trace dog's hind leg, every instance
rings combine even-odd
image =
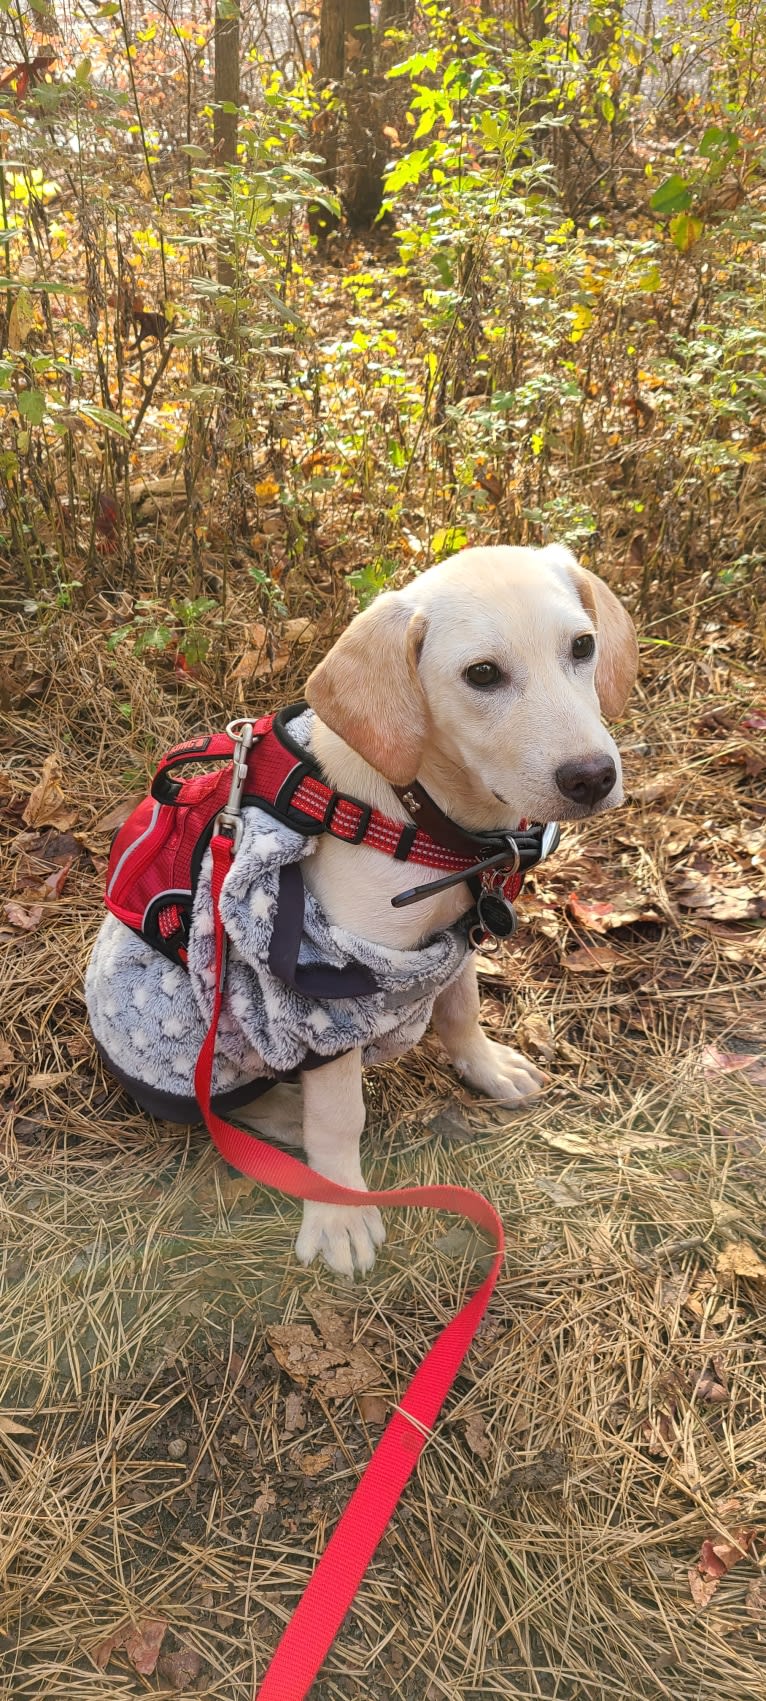
[[[234,1114],[234,1120],[255,1133],[289,1146],[303,1146],[302,1095],[300,1083],[279,1082],[264,1095],[237,1109]]]

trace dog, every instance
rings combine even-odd
[[[403,826],[413,821],[415,781],[450,821],[471,834],[514,832],[526,821],[582,820],[622,802],[621,757],[601,718],[619,718],[637,675],[638,649],[633,621],[609,588],[561,545],[540,548],[480,547],[463,550],[357,615],[306,683],[309,746],[330,786]],[[312,841],[290,840],[322,941],[360,961],[388,961],[393,978],[379,1006],[390,1013],[404,966],[423,960],[431,975],[413,995],[414,1018],[393,1033],[400,1049],[419,1037],[429,1018],[458,1075],[480,1094],[512,1106],[540,1094],[546,1077],[517,1051],[490,1040],[481,1030],[475,961],[462,924],[472,898],[463,880],[447,886],[430,870],[436,890],[416,904],[394,905],[413,883],[407,862],[326,833]],[[123,1083],[139,1079],[161,1006],[164,1032],[178,1032],[186,1068],[192,980],[203,998],[210,979],[210,893],[202,878],[196,895],[188,975],[169,965],[111,915],[99,935],[86,979],[86,998],[99,1049]],[[341,1052],[301,1071],[299,1087],[277,1084],[263,1101],[240,1107],[237,1119],[265,1136],[304,1146],[310,1167],[343,1186],[365,1190],[359,1148],[365,1121],[361,1061],[387,1055],[366,1042],[349,1044],[347,1030]],[[377,1208],[334,1206],[306,1201],[295,1253],[304,1265],[321,1256],[331,1269],[348,1276],[370,1270],[386,1234]],[[247,859],[235,858],[226,927],[236,940],[228,1031],[248,1022],[249,981],[237,982],[257,957],[276,837],[264,815],[251,827],[251,852],[263,870],[263,891],[242,884]],[[121,1029],[131,1062],[121,1075],[114,1037],[126,1007],[151,1011],[151,1021]],[[295,1000],[268,1016],[271,1028],[288,1026]],[[256,1054],[250,1049],[233,1053],[246,1073]],[[395,1018],[385,1015],[387,1044]]]

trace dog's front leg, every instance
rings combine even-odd
[[[304,1144],[310,1166],[324,1176],[344,1186],[362,1191],[366,1188],[360,1165],[359,1145],[365,1119],[362,1085],[361,1051],[357,1049],[302,1075],[303,1096]],[[307,1265],[320,1254],[332,1269],[349,1277],[357,1270],[367,1273],[372,1267],[377,1249],[384,1241],[385,1233],[380,1213],[375,1207],[349,1207],[305,1201],[302,1226],[295,1246],[298,1259]]]
[[[459,976],[434,1002],[433,1025],[457,1072],[469,1085],[488,1096],[504,1102],[518,1103],[539,1093],[547,1078],[518,1052],[489,1040],[479,1025],[480,1004],[475,960],[471,957],[466,962]]]

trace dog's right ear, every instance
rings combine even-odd
[[[426,733],[426,704],[417,668],[427,622],[399,592],[381,594],[367,610],[356,616],[325,658],[312,672],[305,689],[305,697],[322,721],[392,784],[405,785],[416,778]]]

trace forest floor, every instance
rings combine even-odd
[[[766,700],[749,663],[752,634],[726,603],[706,618],[682,584],[658,645],[644,644],[640,684],[617,735],[625,755],[627,805],[608,818],[565,833],[558,856],[528,883],[512,948],[481,963],[485,1024],[546,1063],[551,1087],[535,1106],[508,1115],[460,1087],[430,1039],[399,1066],[369,1073],[365,1173],[374,1187],[440,1180],[477,1186],[501,1209],[509,1239],[507,1260],[486,1322],[314,1691],[318,1701],[461,1701],[469,1696],[763,1701],[766,1654],[766,1421],[763,1309],[766,1292],[766,1124],[763,740]],[[1,1695],[89,1701],[158,1693],[245,1699],[259,1677],[389,1413],[436,1333],[480,1276],[486,1249],[460,1221],[389,1211],[387,1243],[370,1278],[353,1286],[293,1259],[298,1210],[223,1168],[204,1132],[150,1123],[102,1073],[85,1022],[82,974],[102,912],[103,875],[112,830],[164,744],[248,706],[291,700],[328,634],[308,631],[264,678],[253,665],[220,681],[110,644],[115,606],[95,593],[69,607],[64,597],[15,622],[8,647],[0,825],[3,893],[0,1070],[6,1179],[0,1210]],[[243,572],[229,645],[233,657],[252,639],[253,590]]]

